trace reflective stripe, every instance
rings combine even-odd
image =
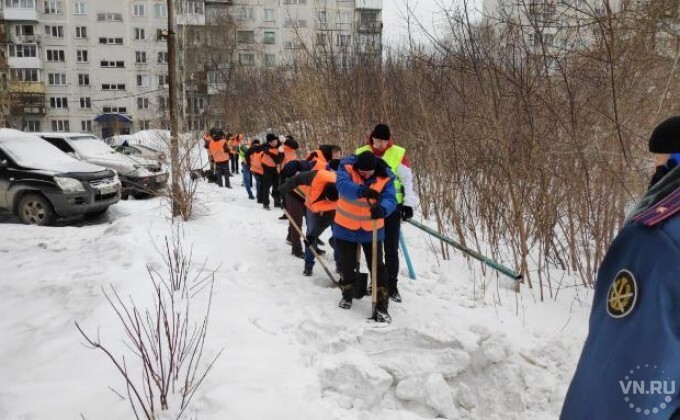
[[[358,200],[352,200],[346,199],[345,201],[349,203],[358,207],[363,207],[370,208],[371,206],[368,202],[360,199]]]
[[[370,215],[368,216],[357,215],[349,212],[339,207],[336,209],[336,213],[339,213],[344,216],[350,219],[360,221],[368,221],[373,220]]]

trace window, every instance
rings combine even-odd
[[[255,36],[254,31],[238,31],[237,34],[238,43],[241,44],[254,44],[255,42]]]
[[[32,25],[19,25],[15,26],[15,32],[17,36],[28,35],[34,35],[34,29]]]
[[[51,97],[50,100],[50,108],[55,109],[64,109],[68,108],[68,104],[67,99],[66,97]]]
[[[316,33],[316,45],[319,46],[325,46],[330,44],[329,40],[330,34],[324,33],[326,32],[322,32],[320,33]]]
[[[135,59],[136,64],[145,64],[147,63],[147,59],[146,52],[144,51],[136,51],[135,53],[136,61]]]
[[[46,37],[64,38],[63,26],[46,25],[45,28],[45,33]]]
[[[121,22],[123,21],[121,13],[98,13],[97,16],[97,21]]]
[[[23,130],[29,132],[41,132],[42,130],[40,121],[28,120],[29,121],[25,121]]]
[[[78,74],[78,82],[79,86],[90,86],[90,81],[89,74]]]
[[[169,85],[169,80],[168,75],[159,75],[158,80],[159,87],[164,87],[167,85]]]
[[[34,45],[15,45],[11,44],[9,47],[9,57],[37,57],[37,47]]]
[[[8,8],[14,8],[31,9],[35,9],[35,5],[34,0],[5,0],[5,7]]]
[[[160,111],[164,111],[167,108],[168,104],[168,98],[167,98],[163,96],[158,96],[158,107]]]
[[[52,131],[57,132],[66,132],[70,131],[69,125],[69,121],[67,120],[53,120],[51,121]]]
[[[168,16],[167,4],[154,4],[154,16],[157,18],[167,18]]]
[[[140,87],[148,87],[150,84],[150,79],[149,75],[138,75],[136,76],[137,86]]]
[[[204,6],[203,1],[185,0],[180,5],[180,9],[181,13],[196,14],[204,14]]]
[[[100,37],[99,40],[99,44],[106,45],[123,45],[123,39],[122,37],[118,37],[112,38],[114,37],[108,38],[104,37]]]
[[[86,5],[84,1],[77,1],[73,3],[74,9],[74,14],[78,15],[82,15],[86,14]]]
[[[100,66],[104,68],[124,68],[124,61],[111,61],[103,60],[100,62]]]
[[[305,4],[308,2],[305,0],[284,0],[283,3],[284,4]]]
[[[239,56],[239,64],[243,66],[254,66],[255,64],[255,59],[254,54],[250,53],[240,53]]]
[[[139,123],[140,129],[143,130],[149,130],[151,126],[150,121],[151,120],[140,120]]]
[[[91,98],[89,97],[81,97],[80,100],[80,108],[91,108]]]
[[[136,17],[141,17],[145,16],[145,4],[141,3],[137,3],[133,4],[133,16]]]
[[[204,112],[205,102],[204,98],[187,98],[187,109],[188,113],[195,114],[201,114]]]
[[[88,62],[88,51],[86,50],[76,50],[76,61],[79,63],[84,63]]]
[[[275,32],[264,32],[264,44],[275,44]]]
[[[251,7],[243,7],[239,9],[239,20],[242,21],[250,21],[254,20],[254,9]]]
[[[49,49],[47,50],[46,51],[46,55],[47,61],[56,62],[65,62],[65,54],[64,50],[53,49]]]
[[[48,76],[48,84],[51,86],[66,86],[67,84],[67,78],[65,73],[49,73]]]
[[[76,27],[75,28],[75,38],[78,39],[87,39],[87,27],[85,26],[78,26]]]
[[[351,35],[347,34],[338,34],[337,37],[337,46],[343,47],[347,47],[350,46],[351,40]]]
[[[326,10],[322,10],[317,12],[317,19],[318,23],[323,24],[327,23],[327,12]]]
[[[265,54],[264,57],[265,66],[268,67],[275,67],[276,65],[276,58],[275,54]]]
[[[101,109],[106,113],[126,113],[127,110],[126,107],[109,106],[105,106]]]
[[[145,40],[145,30],[142,28],[134,28],[134,40]]]
[[[275,9],[264,9],[264,19],[262,19],[266,22],[274,22],[275,20]]]
[[[138,97],[137,100],[137,108],[140,109],[148,109],[149,107],[149,99],[147,98]]]
[[[61,14],[62,12],[62,1],[58,0],[48,0],[44,1],[44,13],[47,14]]]
[[[82,120],[81,123],[81,131],[84,132],[93,132],[92,127],[92,120]]]
[[[102,84],[102,90],[107,91],[114,91],[118,90],[120,91],[125,90],[125,84]]]
[[[168,53],[166,52],[159,52],[158,55],[158,63],[161,64],[167,64],[168,62]]]
[[[29,82],[39,82],[39,76],[38,69],[32,69],[28,68],[26,69],[10,69],[10,77],[12,81]]]

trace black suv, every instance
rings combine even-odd
[[[54,223],[58,217],[69,217],[81,215],[96,215],[104,213],[110,205],[114,204],[120,200],[121,184],[115,172],[101,167],[74,159],[37,136],[10,129],[0,129],[0,210],[10,211],[15,214],[26,224],[47,225]]]

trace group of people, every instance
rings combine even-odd
[[[359,271],[359,258],[362,250],[370,271],[375,240],[377,265],[375,274],[377,298],[371,318],[378,322],[392,322],[387,308],[389,301],[402,302],[398,286],[399,258],[398,252],[401,221],[411,218],[417,201],[413,187],[413,179],[405,148],[394,144],[389,127],[385,124],[377,124],[367,137],[366,143],[345,157],[340,146],[333,144],[325,144],[301,157],[299,143],[291,136],[267,134],[262,144],[258,139],[244,140],[242,135],[234,137],[235,141],[230,142],[230,135],[225,135],[222,129],[214,128],[204,136],[205,146],[214,162],[216,178],[224,177],[229,189],[229,160],[234,161],[230,146],[235,143],[236,159],[240,157],[243,183],[249,199],[255,200],[266,210],[271,210],[270,195],[274,206],[282,208],[289,223],[286,241],[291,245],[291,255],[304,260],[303,276],[312,276],[316,257],[325,254],[320,237],[330,226],[332,234],[328,244],[332,245],[336,271],[340,276],[339,282],[342,293],[339,308],[351,309],[353,297],[358,295],[354,290]],[[302,231],[303,219],[307,228]],[[223,186],[220,178],[218,185]]]

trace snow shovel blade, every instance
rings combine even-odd
[[[353,299],[360,299],[364,297],[366,293],[368,282],[368,273],[357,272],[355,275],[355,279],[353,287]]]

